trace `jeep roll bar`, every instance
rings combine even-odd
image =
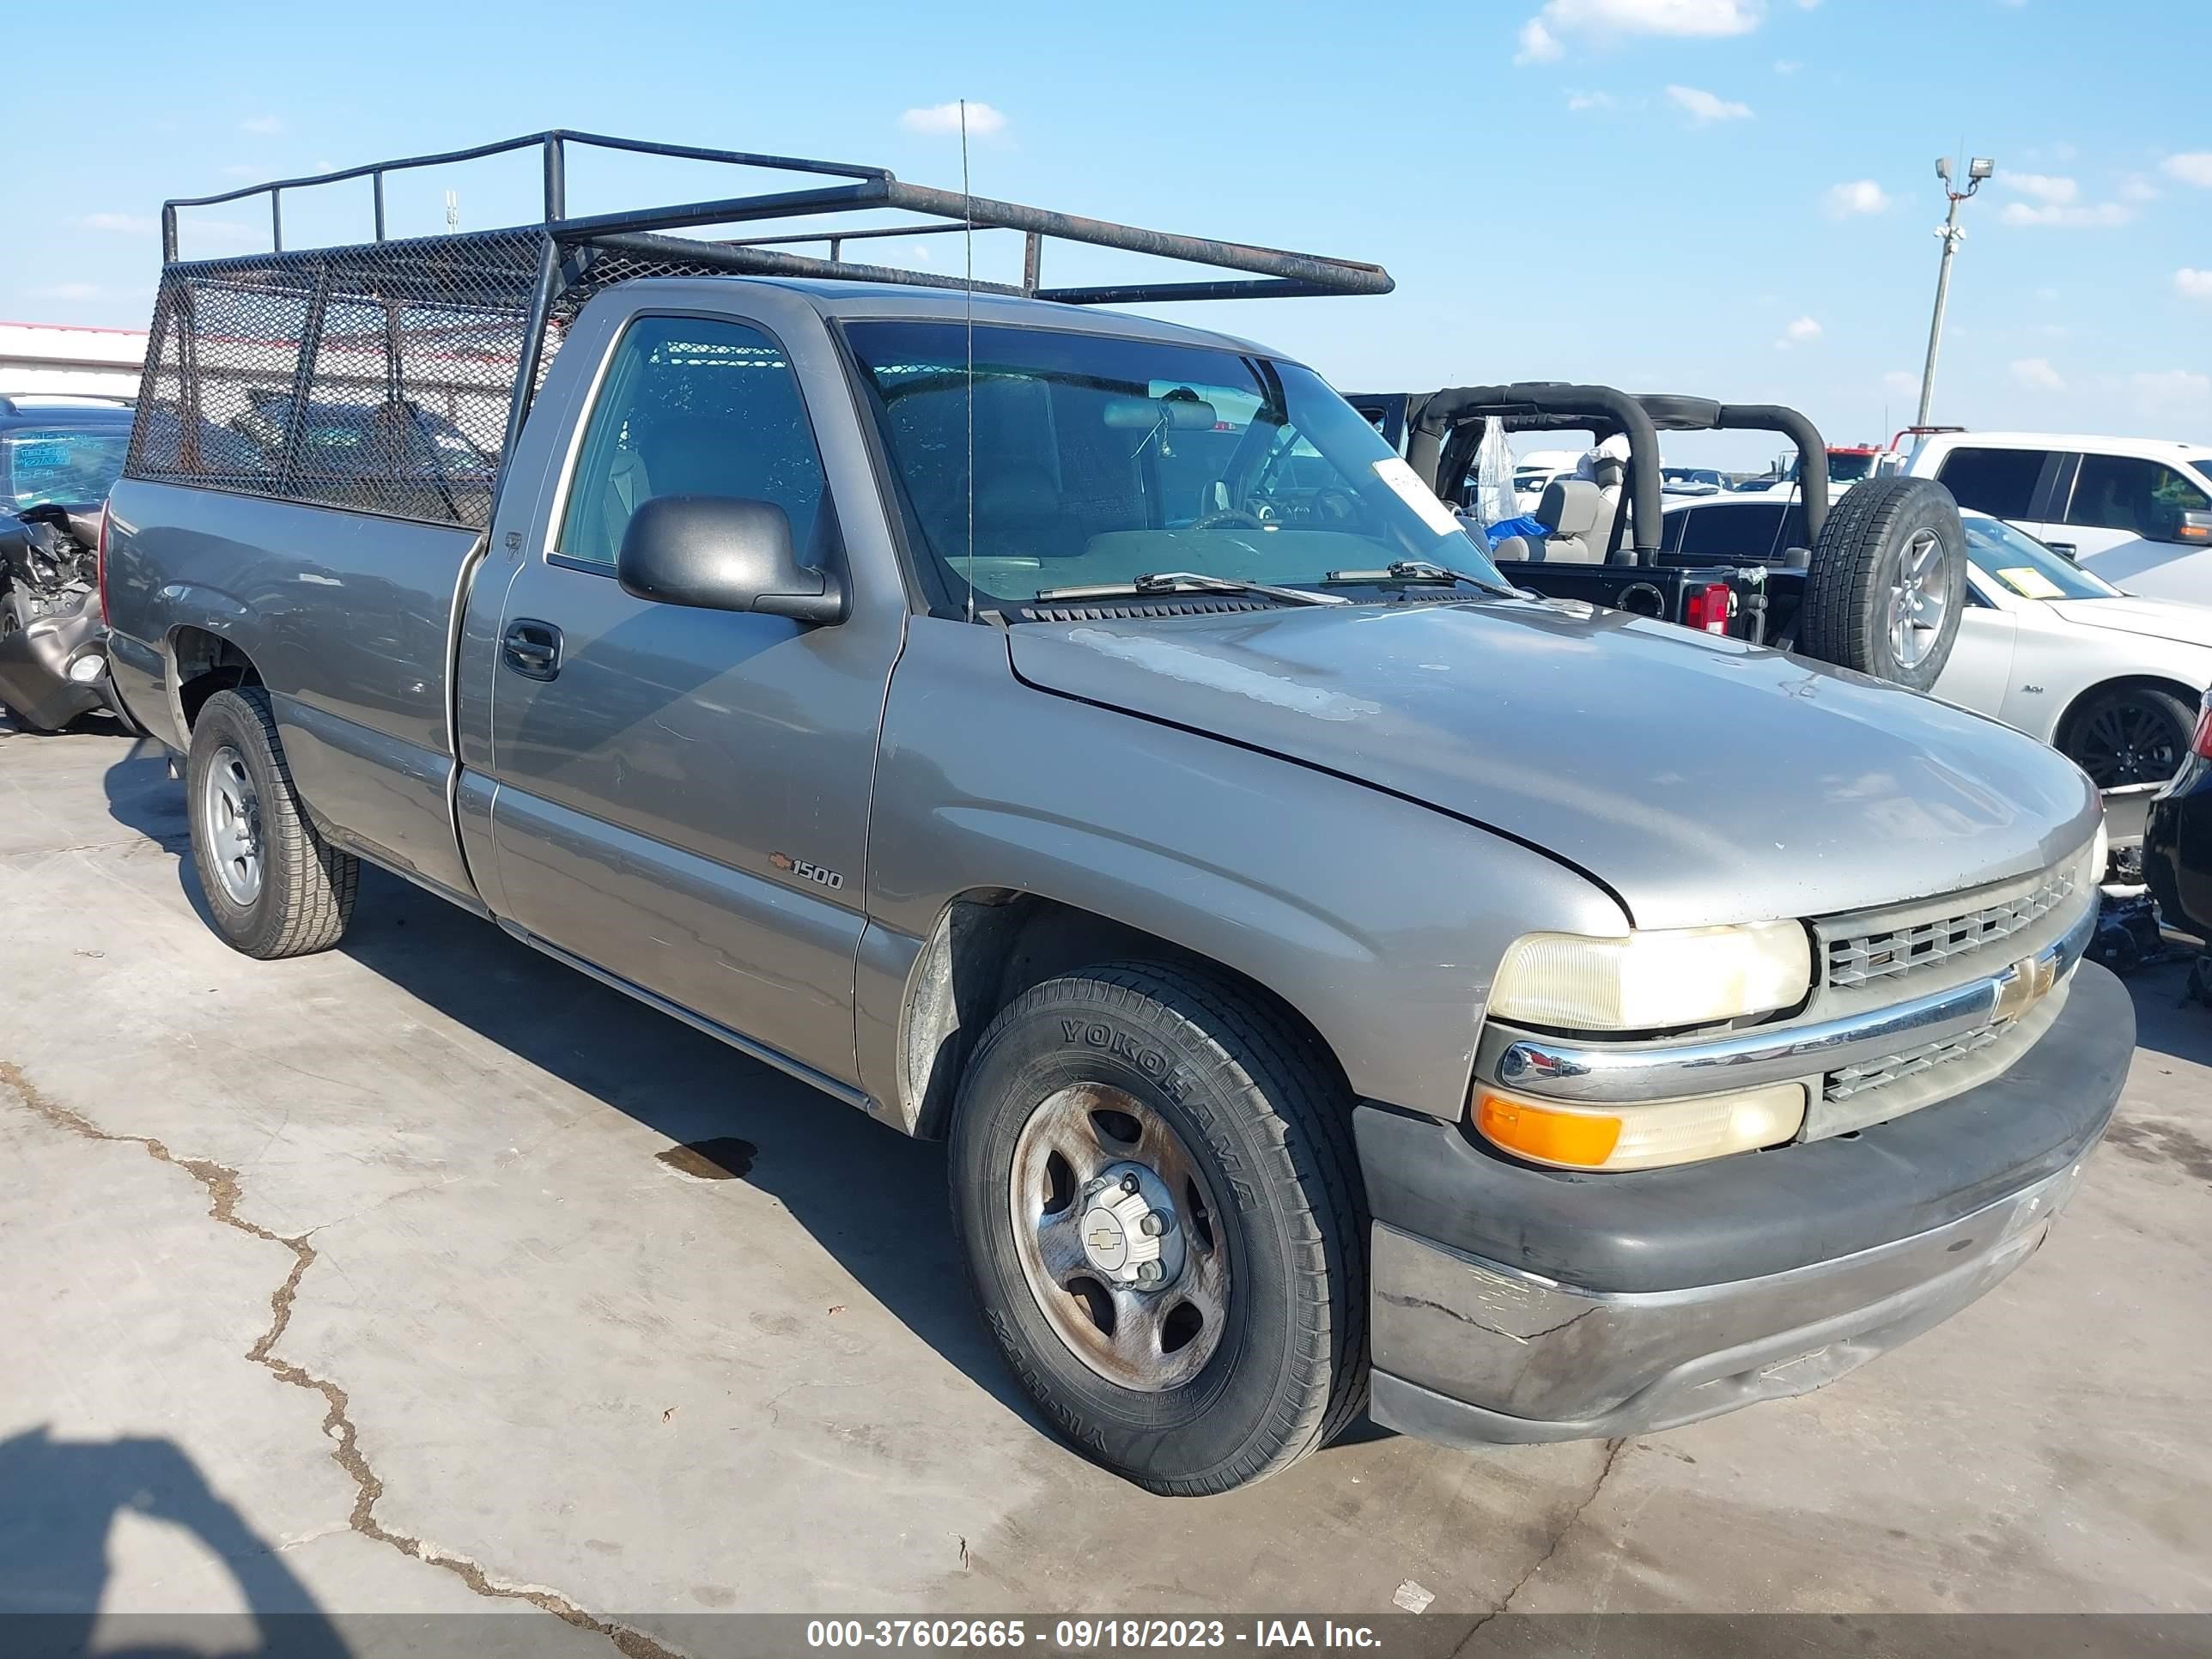
[[[1664,394],[1629,394],[1608,386],[1551,382],[1450,388],[1407,403],[1407,462],[1442,497],[1455,499],[1480,439],[1481,422],[1498,418],[1509,431],[1590,430],[1601,441],[1617,434],[1627,436],[1631,450],[1624,483],[1632,514],[1614,516],[1606,560],[1611,563],[1650,566],[1659,563],[1657,537],[1662,513],[1659,431],[1765,429],[1788,436],[1798,450],[1807,541],[1817,542],[1829,508],[1826,447],[1816,427],[1799,411],[1779,405],[1731,405],[1708,399]],[[1633,523],[1637,541],[1623,557],[1624,519]]]

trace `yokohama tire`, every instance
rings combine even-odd
[[[1867,481],[1845,490],[1831,510],[1812,556],[1796,629],[1799,653],[1915,690],[1925,690],[1933,685],[1950,656],[1965,602],[1966,553],[1965,534],[1955,502],[1948,490],[1930,479],[1888,477]]]
[[[185,786],[194,860],[202,891],[216,929],[234,949],[262,960],[303,955],[329,949],[343,936],[355,902],[360,866],[353,856],[328,844],[301,811],[284,760],[265,690],[252,685],[219,692],[208,699],[193,726],[185,768]]]
[[[1158,1493],[1193,1496],[1228,1492],[1284,1469],[1347,1426],[1366,1401],[1366,1204],[1350,1133],[1350,1098],[1333,1060],[1307,1034],[1264,1005],[1199,971],[1150,963],[1116,963],[1079,970],[1032,988],[1004,1010],[984,1033],[963,1076],[950,1135],[951,1193],[972,1285],[984,1319],[1024,1390],[1068,1441],[1095,1462]],[[1164,1308],[1198,1279],[1200,1251],[1223,1275],[1222,1314],[1188,1341],[1187,1375],[1175,1376],[1176,1353],[1163,1356],[1160,1373],[1127,1387],[1103,1372],[1065,1333],[1081,1325],[1090,1302],[1038,1285],[1024,1258],[1032,1188],[1017,1176],[1036,1124],[1068,1097],[1121,1101],[1144,1118],[1146,1147],[1164,1130],[1188,1158],[1190,1203],[1165,1224],[1168,1245],[1187,1237],[1189,1263],[1153,1297],[1123,1297]]]

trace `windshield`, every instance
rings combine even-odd
[[[1176,572],[1286,586],[1319,584],[1337,569],[1376,569],[1402,560],[1425,560],[1504,585],[1489,561],[1372,426],[1306,368],[1231,350],[1034,328],[975,326],[972,404],[967,374],[967,331],[958,321],[855,322],[846,333],[880,401],[880,426],[923,552],[942,574],[945,592],[964,600],[970,574],[978,601],[1030,601],[1045,589],[1127,583],[1145,574]],[[969,490],[971,408],[975,488]]]
[[[2000,520],[1969,514],[1963,518],[1969,559],[1976,568],[2008,591],[2021,598],[2046,600],[2122,597],[2121,590],[2069,562],[2045,544]]]
[[[83,506],[103,501],[120,472],[129,443],[129,429],[105,426],[98,430],[27,430],[9,434],[5,441],[7,466],[0,473],[8,490],[7,503],[12,511],[49,503]]]

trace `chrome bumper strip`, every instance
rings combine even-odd
[[[1972,1030],[2023,1012],[2075,968],[2094,933],[2098,908],[2093,903],[2069,931],[2035,956],[1956,988],[1860,1015],[1810,1024],[1752,1030],[1707,1039],[1600,1044],[1578,1038],[1551,1039],[1487,1027],[1478,1055],[1478,1075],[1520,1093],[1561,1102],[1613,1104],[1671,1099],[1808,1078]]]

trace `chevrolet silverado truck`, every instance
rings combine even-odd
[[[2074,765],[1997,724],[1845,672],[1632,614],[1516,592],[1371,425],[1304,364],[1255,343],[1097,308],[1102,302],[1388,291],[1379,267],[1127,228],[907,184],[878,169],[747,155],[726,159],[831,178],[793,191],[591,216],[565,210],[566,149],[627,143],[556,131],[513,142],[544,149],[544,222],[510,231],[384,240],[384,175],[434,157],[368,167],[379,240],[184,262],[174,202],[131,455],[108,508],[102,569],[116,681],[133,718],[181,757],[198,877],[215,930],[270,963],[342,943],[366,860],[906,1134],[947,1139],[951,1211],[982,1319],[1041,1413],[1089,1457],[1158,1492],[1214,1493],[1287,1468],[1358,1418],[1462,1446],[1640,1433],[1820,1385],[1975,1300],[2034,1252],[2107,1123],[2133,1043],[2130,1000],[2082,951],[2094,918],[2099,798]],[[906,212],[891,233],[1019,234],[1019,282],[919,276],[851,258],[863,233],[820,217],[861,209]],[[1201,264],[1206,280],[1046,287],[1040,264],[1074,243]],[[670,233],[799,214],[801,230],[713,240]]]

